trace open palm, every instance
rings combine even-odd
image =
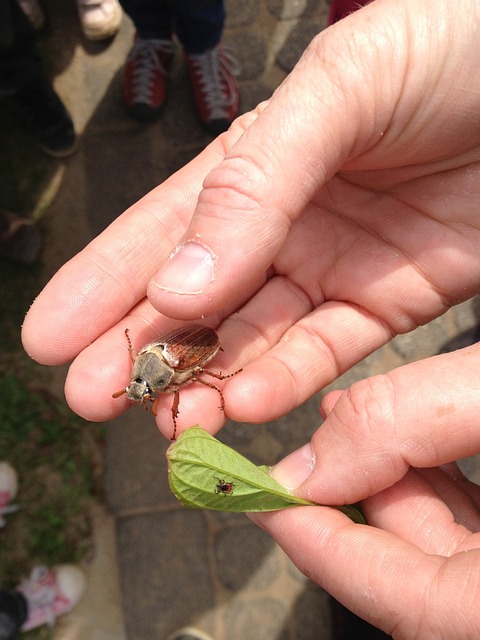
[[[471,91],[478,65],[464,55],[476,38],[466,19],[448,22],[450,39],[444,37],[452,2],[441,2],[433,19],[427,3],[415,7],[415,31],[408,19],[408,1],[400,6],[388,1],[372,4],[315,38],[299,65],[268,103],[242,118],[189,165],[142,199],[69,263],[51,281],[26,317],[23,335],[27,351],[42,363],[55,364],[75,358],[67,380],[67,399],[74,410],[91,420],[105,420],[123,411],[129,403],[110,397],[130,381],[131,364],[123,331],[128,327],[135,349],[155,339],[179,320],[202,320],[219,328],[223,350],[210,367],[227,373],[243,366],[243,372],[223,384],[228,415],[239,421],[261,422],[286,413],[397,333],[409,331],[477,292],[480,281],[480,224],[476,206],[480,189],[480,122],[471,115],[478,111],[478,92]],[[213,432],[223,423],[215,390],[192,386],[182,392],[179,430],[196,422]],[[184,285],[196,284],[197,262],[191,257],[205,249],[215,273],[205,287],[191,292],[177,287],[176,277],[193,264]],[[169,434],[171,397],[163,399],[159,407],[158,425]],[[423,47],[422,26],[430,28],[429,48]],[[443,107],[453,103],[455,113]],[[167,260],[175,246],[181,249]]]

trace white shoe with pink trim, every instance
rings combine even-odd
[[[86,590],[86,579],[84,573],[77,567],[73,565],[59,565],[49,570],[46,566],[37,566],[31,572],[30,577],[22,582],[17,589],[26,598],[28,609],[28,618],[20,629],[25,632],[46,624],[53,626],[57,617],[71,611],[78,603]]]
[[[11,504],[17,494],[18,486],[17,475],[15,470],[8,462],[2,461],[0,464],[0,529],[5,525],[5,515],[12,513],[18,510],[18,506]]]

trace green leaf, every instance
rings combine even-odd
[[[235,512],[261,512],[277,510],[297,505],[315,505],[315,503],[298,497],[291,494],[268,474],[269,468],[264,466],[258,467],[243,456],[218,440],[199,427],[195,426],[183,432],[167,451],[170,488],[179,501],[186,507]],[[354,506],[341,506],[336,508],[342,511],[355,522],[366,523],[361,512]]]

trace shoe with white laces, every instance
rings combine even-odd
[[[12,513],[18,510],[18,506],[11,504],[17,494],[18,486],[17,475],[15,470],[8,462],[0,462],[0,529],[5,525],[5,515]]]
[[[25,632],[46,624],[53,626],[57,617],[71,611],[78,603],[86,590],[86,580],[83,572],[77,567],[73,565],[59,565],[50,570],[45,566],[37,566],[31,572],[30,577],[22,582],[17,589],[26,599],[28,608],[28,617],[20,629]]]
[[[185,53],[188,71],[193,89],[196,109],[201,122],[211,135],[216,136],[227,130],[233,120],[237,117],[239,108],[239,94],[237,84],[234,76],[239,74],[239,65],[231,53],[219,45],[200,54]]]
[[[167,39],[143,39],[137,36],[134,44],[128,56],[123,75],[123,101],[130,114],[137,119],[144,122],[150,121],[157,117],[161,111],[166,99],[166,88],[168,71],[174,54],[174,46],[172,41]]]
[[[114,36],[118,30],[122,19],[122,10],[118,0],[77,0],[77,8],[83,33],[87,40],[98,41],[110,38]]]

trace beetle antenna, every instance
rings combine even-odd
[[[113,394],[112,395],[113,398],[118,398],[125,394],[127,391],[127,389],[125,388],[121,390],[116,392]]]
[[[136,362],[133,354],[133,348],[131,340],[129,334],[129,330],[127,327],[124,332],[128,343],[128,348],[130,356],[132,363]]]

